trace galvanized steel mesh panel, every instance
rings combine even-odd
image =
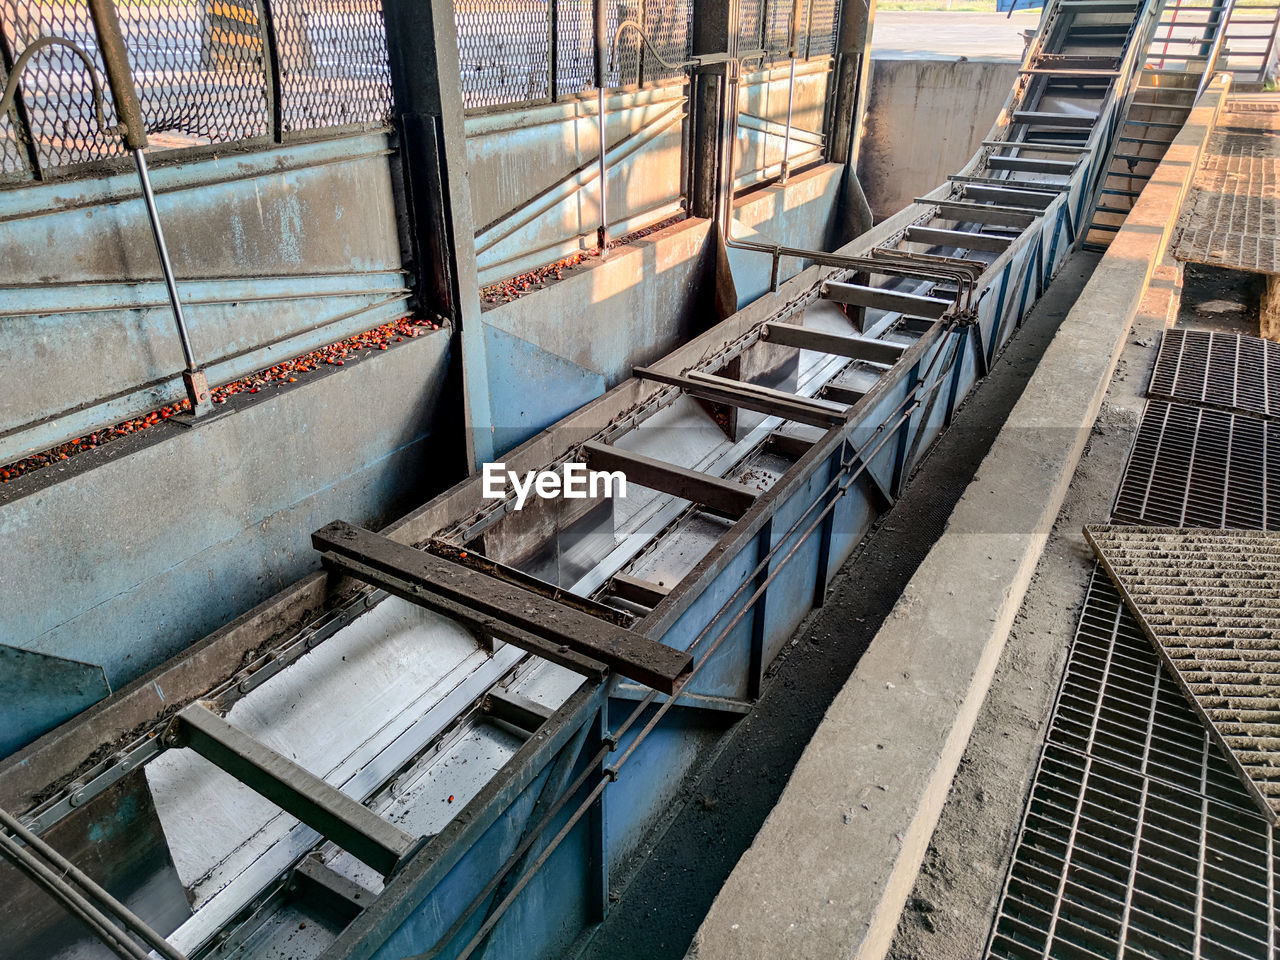
[[[739,23],[738,44],[741,52],[763,49],[766,53],[763,62],[767,64],[787,59],[793,4],[788,0],[742,0],[739,6]],[[838,8],[836,0],[804,0],[800,8],[797,45],[797,56],[802,59],[831,55],[835,50],[838,25]]]
[[[1085,529],[1091,544],[1146,633],[1264,811],[1274,823],[1280,816],[1280,533],[1138,527],[1091,526]]]
[[[1113,522],[1128,524],[1243,529],[1280,529],[1280,428],[1274,422],[1214,409],[1151,399],[1146,407],[1113,512]]]
[[[803,51],[807,58],[833,55],[836,49],[836,37],[839,25],[838,20],[838,6],[836,0],[811,0],[806,44]]]
[[[549,5],[541,0],[456,0],[455,9],[464,107],[475,108],[545,99],[550,96],[549,59],[550,38]]]
[[[1133,957],[1190,958],[1273,958],[1278,904],[1274,864],[1276,837],[1210,739],[1112,585],[1096,572],[1089,591],[989,944],[988,957],[1012,960]]]
[[[556,49],[557,53],[556,92],[557,97],[572,96],[595,87],[593,5],[592,0],[558,0],[556,11]]]
[[[1237,411],[1249,412],[1270,417],[1280,414],[1280,345],[1257,337],[1200,330],[1170,330],[1164,334],[1148,393],[1152,396]]]
[[[561,0],[553,6],[539,0],[455,0],[464,106],[470,110],[556,100],[577,95],[596,87],[594,60],[594,12],[592,0]],[[611,46],[618,35],[616,50],[606,51],[606,87],[615,88],[663,82],[683,77],[682,65],[691,55],[692,0],[609,0],[606,6],[606,37]],[[620,24],[630,21],[639,25],[658,56],[647,50],[635,28],[618,33]],[[657,56],[674,66],[663,66]]]
[[[44,169],[83,163],[124,152],[117,137],[105,135],[96,120],[92,81],[81,60],[67,47],[54,46],[37,53],[24,71],[19,94],[26,109],[38,161]],[[87,3],[34,4],[15,0],[0,0],[0,13],[5,41],[16,60],[31,43],[43,37],[61,37],[77,45],[91,57],[102,78],[102,64]],[[117,118],[105,89],[104,118],[107,125],[114,125]],[[143,100],[144,111],[155,104]]]
[[[692,4],[688,2],[674,3],[669,0],[643,0],[645,32],[658,54],[669,63],[679,63],[688,59],[692,53],[692,39],[691,30]],[[682,76],[683,70],[664,67],[645,51],[644,78],[646,82],[666,80]]]
[[[381,124],[388,120],[392,101],[381,0],[274,0],[267,9],[260,0],[133,0],[116,4],[147,131],[156,148],[239,142],[290,132],[356,124]],[[90,75],[77,55],[65,46],[55,46],[39,51],[23,74],[21,94],[39,167],[46,172],[122,155],[118,134],[105,134],[97,117]],[[37,39],[60,36],[82,48],[92,58],[104,89],[103,121],[110,128],[116,121],[91,17],[85,0],[40,4],[16,0],[0,0],[4,41],[13,59]],[[24,168],[17,136],[7,118],[0,130],[0,172],[11,173]],[[273,56],[278,61],[280,116],[275,117],[268,77]]]
[[[744,52],[762,49],[764,40],[763,27],[766,17],[767,0],[740,0],[738,18],[738,46],[740,52]]]
[[[379,124],[389,121],[392,103],[386,33],[381,0],[270,0],[281,87],[281,129],[286,133],[362,124]]]

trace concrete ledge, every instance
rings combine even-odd
[[[689,955],[704,960],[752,958],[879,958],[885,956],[1011,626],[1084,447],[1120,354],[1168,239],[1228,85],[1219,79],[1201,100],[1055,338],[950,521],[947,531],[925,559],[806,749],[779,803],[731,875],[696,936]]]

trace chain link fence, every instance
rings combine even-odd
[[[455,0],[464,107],[473,110],[560,100],[596,88],[594,16],[592,0]],[[676,65],[691,57],[693,0],[607,0],[606,37],[611,44],[620,24],[627,21],[638,23],[658,56],[645,47],[635,29],[622,32],[616,51],[606,51],[606,85],[614,89],[667,82],[684,76],[680,67],[665,67],[659,59]]]
[[[390,118],[391,96],[385,31],[380,0],[122,0],[117,7],[146,127],[153,144],[161,149],[212,144],[281,140],[293,134],[336,127],[385,124]],[[93,79],[76,50],[61,44],[39,49],[24,71],[14,109],[0,120],[0,174],[10,179],[39,177],[122,155],[119,137],[102,132],[93,91]],[[0,0],[0,64],[7,70],[32,43],[52,36],[76,45],[95,64],[104,92],[102,107],[107,127],[116,123],[90,13],[85,0]]]

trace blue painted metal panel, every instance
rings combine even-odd
[[[98,666],[0,644],[0,756],[6,756],[110,694],[110,688],[104,671]]]
[[[603,375],[575,364],[534,344],[484,323],[485,356],[492,369],[501,370],[503,375],[489,377],[490,403],[493,418],[492,447],[495,457],[513,448],[553,423],[604,393],[606,386]]]
[[[489,882],[497,869],[516,849],[548,774],[549,762],[510,803],[494,823],[467,850],[463,856],[434,888],[432,894],[372,956],[374,960],[396,960],[419,952],[442,937],[475,897]],[[475,913],[467,926],[457,934],[457,945],[465,944],[483,923],[486,912],[482,909]]]

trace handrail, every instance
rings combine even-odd
[[[1196,101],[1202,96],[1211,80],[1227,34],[1227,29],[1235,4],[1235,0],[1226,0],[1221,8],[1216,26],[1214,39],[1205,68],[1196,91]]]

